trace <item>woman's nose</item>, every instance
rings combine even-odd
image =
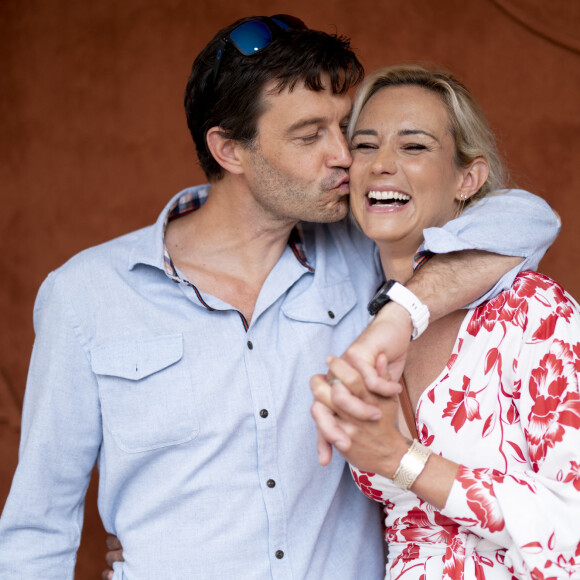
[[[392,174],[397,171],[397,165],[396,161],[395,156],[391,151],[385,150],[379,150],[376,155],[372,165],[371,169],[374,174],[380,174],[385,173]]]

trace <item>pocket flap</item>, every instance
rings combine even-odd
[[[356,305],[356,294],[349,278],[323,287],[317,287],[309,290],[307,294],[301,295],[294,299],[283,304],[282,311],[288,318],[298,321],[312,323],[320,323],[330,326],[336,326]]]
[[[175,334],[143,339],[128,340],[121,342],[111,343],[91,350],[91,364],[93,372],[98,375],[115,376],[131,380],[138,380],[157,372],[179,361],[183,355],[183,338],[181,334]]]

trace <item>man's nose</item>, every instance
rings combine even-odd
[[[347,140],[342,130],[338,130],[332,137],[331,149],[327,158],[327,162],[330,167],[334,167],[349,168],[352,163],[352,158]]]

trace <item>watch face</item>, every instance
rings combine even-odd
[[[391,288],[396,282],[391,280],[392,281],[388,281],[381,286],[373,298],[369,303],[367,307],[368,311],[373,316],[385,305],[391,300],[388,293]]]

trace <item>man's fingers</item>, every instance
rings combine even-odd
[[[329,408],[332,409],[332,404],[331,395],[332,387],[323,375],[314,375],[310,381],[310,387],[316,401],[317,401]]]
[[[325,405],[318,401],[315,401],[311,409],[311,413],[316,422],[320,439],[320,438],[330,444],[334,445],[339,451],[350,449],[351,441],[338,424],[337,418],[331,410]]]
[[[344,357],[348,362],[360,375],[367,389],[372,393],[385,397],[396,395],[401,392],[401,386],[399,382],[390,379],[390,372],[385,354],[381,354],[377,357],[376,366],[368,362],[364,357],[359,355],[354,349],[350,349],[345,353]]]
[[[114,573],[112,569],[114,562],[120,562],[124,561],[121,543],[117,537],[113,535],[107,535],[106,540],[106,544],[108,551],[105,556],[105,559],[109,568],[103,571],[101,575],[102,580],[112,580]]]
[[[115,550],[113,551],[108,551],[106,554],[105,559],[107,563],[111,568],[113,564],[115,562],[122,562],[124,561],[123,554],[122,550]]]
[[[354,395],[360,398],[364,398],[367,394],[367,390],[364,383],[363,378],[356,368],[355,368],[344,359],[332,356],[327,357],[327,363],[329,366],[329,374],[334,377],[340,380],[341,383],[347,386],[350,392]]]
[[[106,538],[106,545],[108,549],[109,550],[113,551],[114,550],[122,550],[122,546],[120,541],[119,540],[116,535],[109,534]]]
[[[336,412],[341,416],[346,415],[345,419],[353,418],[362,421],[375,421],[381,418],[382,415],[380,409],[376,406],[365,402],[356,396],[352,394],[350,390],[346,386],[341,383],[336,383],[331,390],[331,399]]]
[[[323,467],[329,464],[332,458],[332,448],[331,444],[326,441],[319,431],[317,434],[317,448],[318,452],[319,462]]]
[[[370,403],[366,403],[357,396],[351,393],[350,386],[347,388],[342,381],[342,379],[345,375],[337,369],[341,366],[350,366],[342,360],[338,365],[339,358],[330,357],[333,359],[330,363],[335,370],[330,372],[334,375],[335,371],[341,374],[341,379],[337,377],[330,379],[330,383],[323,375],[315,375],[310,382],[311,388],[316,400],[331,411],[330,414],[333,423],[330,427],[331,420],[326,417],[321,418],[325,421],[324,427],[331,429],[334,434],[335,422],[334,413],[341,415],[344,420],[353,419],[364,421],[375,421],[381,418],[381,412],[378,407]],[[327,440],[330,442],[339,448],[334,440]]]

